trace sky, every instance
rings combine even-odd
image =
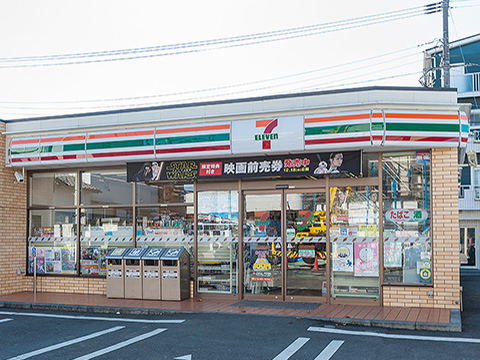
[[[432,1],[350,0],[323,1],[317,0],[242,0],[180,0],[174,1],[142,0],[1,0],[0,5],[0,87],[0,116],[3,120],[165,105],[257,96],[380,85],[385,86],[420,86],[423,63],[423,51],[438,44],[443,35],[442,12],[419,16],[419,7]],[[449,37],[453,41],[479,33],[480,0],[450,0]],[[253,44],[246,45],[239,41],[224,41],[215,46],[192,46],[192,42],[220,39],[318,25],[322,25],[316,33],[304,31],[301,37],[282,39],[278,37],[256,38]],[[25,61],[27,57],[32,57],[89,53],[62,61],[58,58]],[[138,49],[130,54],[99,56],[91,53],[119,50]],[[144,52],[139,49],[179,44],[170,50]],[[123,61],[118,58],[140,57]]]

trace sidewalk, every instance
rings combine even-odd
[[[399,329],[461,332],[462,328],[460,311],[445,309],[385,307],[348,305],[332,305],[313,303],[299,303],[243,300],[239,301],[235,299],[230,300],[194,299],[185,300],[180,302],[120,299],[110,299],[105,296],[99,295],[66,294],[56,293],[37,293],[35,298],[33,292],[23,292],[0,296],[0,308],[34,309],[102,313],[116,313],[144,315],[149,315],[167,313],[214,313],[273,316],[290,316],[343,324],[369,326]]]

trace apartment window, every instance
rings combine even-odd
[[[474,196],[475,200],[480,200],[480,169],[474,169]]]

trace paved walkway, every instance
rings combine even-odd
[[[49,293],[38,293],[35,297],[33,292],[23,292],[0,296],[0,307],[30,309],[43,309],[103,313],[157,314],[168,312],[177,312],[247,314],[278,316],[292,316],[345,324],[416,330],[452,331],[461,332],[461,319],[459,310],[424,308],[410,308],[346,305],[336,305],[301,303],[288,303],[251,301],[245,300],[241,301],[235,300],[190,299],[179,302],[170,301],[135,300],[127,299],[111,299],[101,295],[92,295]]]

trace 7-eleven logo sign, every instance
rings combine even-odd
[[[278,117],[277,119],[259,120],[256,121],[256,128],[264,128],[263,134],[255,134],[255,141],[262,141],[262,149],[271,149],[271,141],[278,139],[278,134],[271,131],[278,126]]]
[[[256,218],[260,217],[260,219],[259,220],[255,220],[255,225],[257,226],[259,231],[265,231],[267,226],[270,224],[269,218],[270,214],[268,210],[267,212],[255,212],[255,216]]]
[[[299,211],[300,218],[296,218],[295,220],[297,221],[301,221],[303,223],[300,225],[298,225],[298,230],[302,231],[306,229],[308,226],[313,224],[314,217],[311,211]]]

